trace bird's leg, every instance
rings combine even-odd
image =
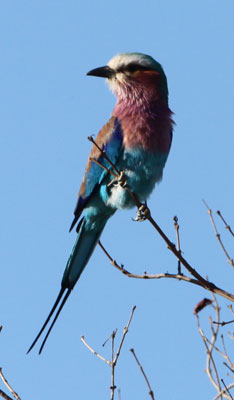
[[[146,200],[145,203],[140,205],[138,208],[136,218],[133,219],[133,221],[138,222],[142,222],[146,220],[150,215],[150,211],[147,205],[147,204]]]
[[[122,188],[126,187],[127,183],[127,181],[126,177],[124,173],[124,171],[120,171],[119,175],[109,182],[107,186],[108,188],[112,186],[116,186],[120,185]]]

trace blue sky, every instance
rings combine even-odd
[[[215,0],[189,2],[185,1],[149,0],[144,7],[140,1],[79,1],[8,1],[1,4],[0,17],[0,92],[1,100],[0,115],[1,219],[1,283],[1,365],[9,381],[24,400],[53,398],[102,399],[109,398],[110,372],[107,365],[93,356],[80,341],[81,334],[98,351],[109,357],[111,345],[100,346],[116,327],[121,332],[135,303],[137,308],[116,369],[116,383],[121,390],[121,399],[147,399],[147,389],[129,349],[134,348],[146,371],[157,399],[213,398],[216,394],[205,374],[205,352],[197,330],[192,308],[198,301],[209,294],[200,288],[172,280],[148,281],[129,280],[114,269],[98,247],[59,319],[42,355],[38,356],[36,349],[26,357],[26,351],[40,328],[58,292],[63,271],[75,238],[75,233],[68,234],[78,191],[90,147],[87,136],[96,133],[110,116],[115,100],[102,79],[87,77],[85,72],[104,64],[118,52],[137,51],[151,55],[163,65],[168,78],[170,104],[176,124],[172,149],[166,166],[163,180],[151,196],[149,203],[153,216],[171,239],[175,240],[173,216],[179,216],[182,249],[185,256],[200,273],[228,291],[233,291],[233,273],[215,239],[202,198],[215,210],[220,208],[230,223],[234,225],[233,194],[234,58],[233,51],[234,29],[233,22],[234,6],[232,0],[221,3]],[[136,210],[116,214],[108,223],[102,237],[103,244],[119,262],[134,273],[176,272],[177,262],[149,223],[132,223]],[[232,254],[233,242],[223,227],[218,225],[227,247]],[[206,309],[200,317],[206,328],[211,309]],[[227,301],[220,299],[224,317],[228,320]],[[225,371],[220,375],[229,382]]]

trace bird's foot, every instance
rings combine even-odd
[[[138,208],[136,218],[133,219],[133,221],[138,222],[142,222],[146,220],[150,215],[150,211],[148,207],[146,201],[145,204],[141,204]]]
[[[112,186],[118,186],[118,185],[122,187],[122,188],[126,187],[127,183],[127,181],[125,175],[123,171],[120,171],[119,175],[109,182],[107,186],[108,188]]]

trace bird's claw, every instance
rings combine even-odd
[[[127,184],[127,181],[123,171],[120,171],[119,175],[109,182],[107,186],[108,188],[112,186],[118,186],[118,185],[122,187],[123,188],[125,188]]]
[[[136,217],[133,220],[133,221],[138,222],[142,222],[146,220],[150,215],[150,211],[146,203],[145,204],[141,204],[138,208]]]

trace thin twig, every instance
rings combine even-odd
[[[0,389],[0,396],[4,398],[6,400],[14,400],[10,397],[4,392]]]
[[[221,239],[221,237],[219,233],[218,232],[214,219],[212,214],[212,210],[209,207],[205,201],[204,199],[203,201],[204,203],[207,208],[207,211],[211,221],[216,237],[227,259],[229,264],[234,268],[234,262],[229,255]]]
[[[153,390],[152,390],[148,379],[143,369],[143,368],[138,359],[133,348],[130,349],[130,350],[132,353],[136,361],[139,368],[143,375],[149,390],[149,394],[152,400],[154,400],[154,395]]]
[[[0,368],[0,375],[4,383],[10,392],[12,393],[13,397],[15,397],[16,400],[21,400],[19,396],[14,390],[8,382],[4,375],[3,376],[2,368]]]
[[[223,336],[221,334],[221,338],[224,352],[219,349],[216,345],[217,337],[218,339],[219,326],[220,324],[216,325],[215,329],[211,318],[209,318],[210,325],[212,336],[210,340],[206,337],[200,325],[199,318],[197,315],[197,320],[199,332],[202,338],[207,351],[207,363],[206,372],[211,382],[216,389],[218,393],[213,400],[221,399],[224,397],[230,400],[234,400],[230,396],[230,389],[234,388],[234,383],[232,383],[224,388],[226,389],[221,389],[219,381],[218,371],[215,362],[213,354],[213,350],[220,354],[228,363],[224,362],[223,363],[232,373],[233,371],[232,367],[233,365],[227,353],[225,345]],[[220,309],[216,299],[213,294],[215,304],[214,308],[216,312],[216,318],[219,323],[220,320]],[[213,378],[211,364],[215,374],[215,378]],[[222,382],[222,378],[220,381]]]
[[[230,365],[230,366],[225,362],[222,363],[232,371],[230,372],[234,372],[234,370],[232,368],[233,365],[227,353],[223,337],[223,335],[221,335],[222,342],[224,351],[221,351],[214,343],[213,347],[219,355],[220,354]],[[211,341],[206,337],[206,342],[211,345]]]
[[[234,340],[234,336],[233,333],[229,332],[227,333],[230,339]]]
[[[128,332],[129,327],[132,319],[133,317],[134,312],[136,308],[136,306],[132,306],[134,307],[132,308],[129,320],[126,326],[124,327],[123,334],[121,339],[120,344],[115,357],[113,361],[114,364],[116,364],[121,351],[122,346],[126,335]]]
[[[213,351],[218,335],[219,330],[219,326],[217,325],[215,330],[211,320],[213,319],[209,318],[210,326],[213,336],[212,335],[211,343],[210,347],[208,351],[207,362],[209,365],[208,369],[209,367],[210,374],[211,376],[211,368],[210,363],[211,365],[212,363],[216,378],[216,382],[218,387],[219,392],[221,392],[221,388],[219,376],[218,372],[213,356]],[[215,296],[213,294],[213,299],[215,303],[215,308],[217,321],[221,320],[220,319],[220,308],[218,304]],[[222,399],[222,396],[219,397]]]
[[[222,382],[225,388],[227,393],[228,393],[231,399],[232,400],[233,400],[233,398],[230,392],[223,379],[221,377],[221,382]]]
[[[114,393],[116,388],[114,380],[115,375],[115,369],[121,350],[124,341],[130,325],[136,306],[133,306],[127,325],[124,328],[122,337],[120,343],[119,347],[115,356],[114,355],[114,340],[117,332],[117,328],[116,330],[112,332],[111,336],[112,340],[112,356],[111,361],[108,360],[98,353],[85,341],[84,336],[81,337],[81,340],[88,349],[95,355],[101,359],[111,367],[111,388],[110,386],[111,392],[111,400],[114,400]],[[105,341],[104,346],[106,342],[107,341]]]
[[[231,400],[230,396],[226,394],[226,390],[224,389],[216,395],[213,400],[217,400],[223,396],[229,400]],[[232,385],[231,383],[228,387],[229,391],[232,387],[233,389],[234,384],[234,382]]]
[[[126,269],[125,269],[123,265],[119,265],[116,260],[114,260],[108,252],[103,245],[99,239],[98,243],[101,248],[109,260],[112,265],[122,273],[125,275],[130,278],[141,279],[154,279],[169,278],[186,281],[186,282],[194,284],[203,287],[203,288],[214,292],[232,301],[234,301],[234,296],[231,294],[225,291],[206,281],[206,285],[204,285],[204,283],[197,279],[190,278],[190,277],[183,274],[160,273],[158,274],[147,274],[145,273],[141,275],[131,273]],[[209,289],[206,288],[209,283],[210,285]]]
[[[123,187],[128,191],[128,192],[133,199],[139,210],[141,212],[142,206],[144,209],[143,214],[144,218],[148,220],[153,226],[166,243],[168,247],[178,259],[190,273],[195,278],[202,283],[202,287],[212,292],[220,295],[230,300],[230,301],[234,301],[234,295],[231,294],[219,288],[215,285],[204,278],[193,268],[176,248],[175,246],[169,239],[152,217],[149,208],[140,202],[138,198],[135,193],[134,194],[125,182]],[[104,158],[109,162],[111,166],[117,170],[119,175],[121,174],[114,165],[103,150],[102,150],[91,136],[89,139],[99,150]]]
[[[232,314],[234,314],[234,310],[233,309],[232,304],[228,305],[227,307],[231,310]]]
[[[102,345],[104,347],[108,341],[112,338],[113,332],[111,334],[105,341]],[[114,332],[115,332],[115,336],[118,330],[117,327]]]
[[[176,231],[177,245],[177,249],[181,255],[180,241],[179,230],[178,217],[176,216],[175,215],[173,219],[174,221],[174,226]],[[181,274],[181,262],[178,258],[178,274],[182,275]]]
[[[228,225],[226,221],[223,216],[222,217],[221,211],[217,210],[216,212],[221,219],[225,225],[225,227],[230,233],[234,238],[234,233],[231,228],[230,225]]]
[[[95,355],[101,359],[106,363],[109,365],[111,365],[111,361],[108,360],[98,353],[85,341],[84,336],[81,336],[81,340],[88,349]]]
[[[202,287],[204,287],[202,283],[197,280],[196,280],[185,275],[173,274],[169,273],[149,274],[145,273],[140,275],[138,274],[134,274],[125,269],[123,265],[119,265],[116,260],[114,260],[108,252],[103,245],[99,239],[98,243],[101,248],[113,266],[126,276],[130,278],[143,279],[147,280],[148,279],[154,279],[169,278],[186,281],[186,282],[198,285]]]
[[[234,301],[234,295],[229,293],[226,291],[218,287],[214,284],[213,283],[208,281],[199,274],[176,249],[174,245],[168,238],[154,220],[151,216],[147,216],[147,218],[155,228],[157,231],[167,244],[169,248],[173,253],[181,262],[184,266],[191,274],[194,277],[202,284],[201,286],[205,289],[222,296],[222,297],[226,298],[231,301]]]
[[[234,369],[229,366],[226,362],[223,362],[224,365],[233,373],[234,373]]]
[[[111,384],[110,388],[111,392],[111,400],[115,399],[114,398],[114,392],[116,388],[115,383],[115,376],[114,372],[115,372],[114,353],[114,341],[116,333],[116,331],[113,331],[111,336],[112,340],[112,355],[111,360],[112,358],[111,367]]]
[[[90,157],[90,161],[91,161],[95,163],[101,167],[107,172],[111,174],[112,176],[117,177],[117,176],[114,172],[110,170],[106,167],[99,161],[94,158]]]
[[[102,149],[93,138],[92,136],[88,136],[88,140],[91,142],[97,147],[101,154],[101,156],[103,156],[109,163],[116,172],[117,175],[120,175],[120,172],[114,164],[107,155],[105,151],[105,150]]]
[[[230,366],[230,367],[232,370],[232,372],[234,372],[233,370],[233,366],[234,366],[229,356],[228,355],[226,348],[226,347],[223,335],[221,335],[221,338],[224,352],[225,356],[224,357],[228,362]]]
[[[225,321],[227,322],[223,321],[221,322],[213,321],[214,324],[218,324],[222,326],[225,326],[226,325],[234,322],[234,320],[230,320],[232,321]]]
[[[198,329],[201,336],[203,340],[203,342],[206,348],[207,356],[206,368],[206,372],[211,382],[218,392],[219,393],[221,393],[221,387],[218,373],[214,360],[212,353],[212,352],[214,348],[218,333],[219,327],[220,326],[217,326],[216,331],[212,330],[213,334],[211,339],[210,342],[210,346],[208,346],[207,342],[207,338],[202,329],[200,325],[200,321],[199,316],[200,315],[196,314],[197,320]],[[215,373],[216,381],[215,380],[212,375],[211,364],[212,364]],[[218,306],[214,308],[216,308],[217,316],[217,320],[219,320],[219,310]],[[217,304],[215,296],[214,295],[214,300],[217,306]],[[222,394],[220,395],[221,399],[222,399]]]

